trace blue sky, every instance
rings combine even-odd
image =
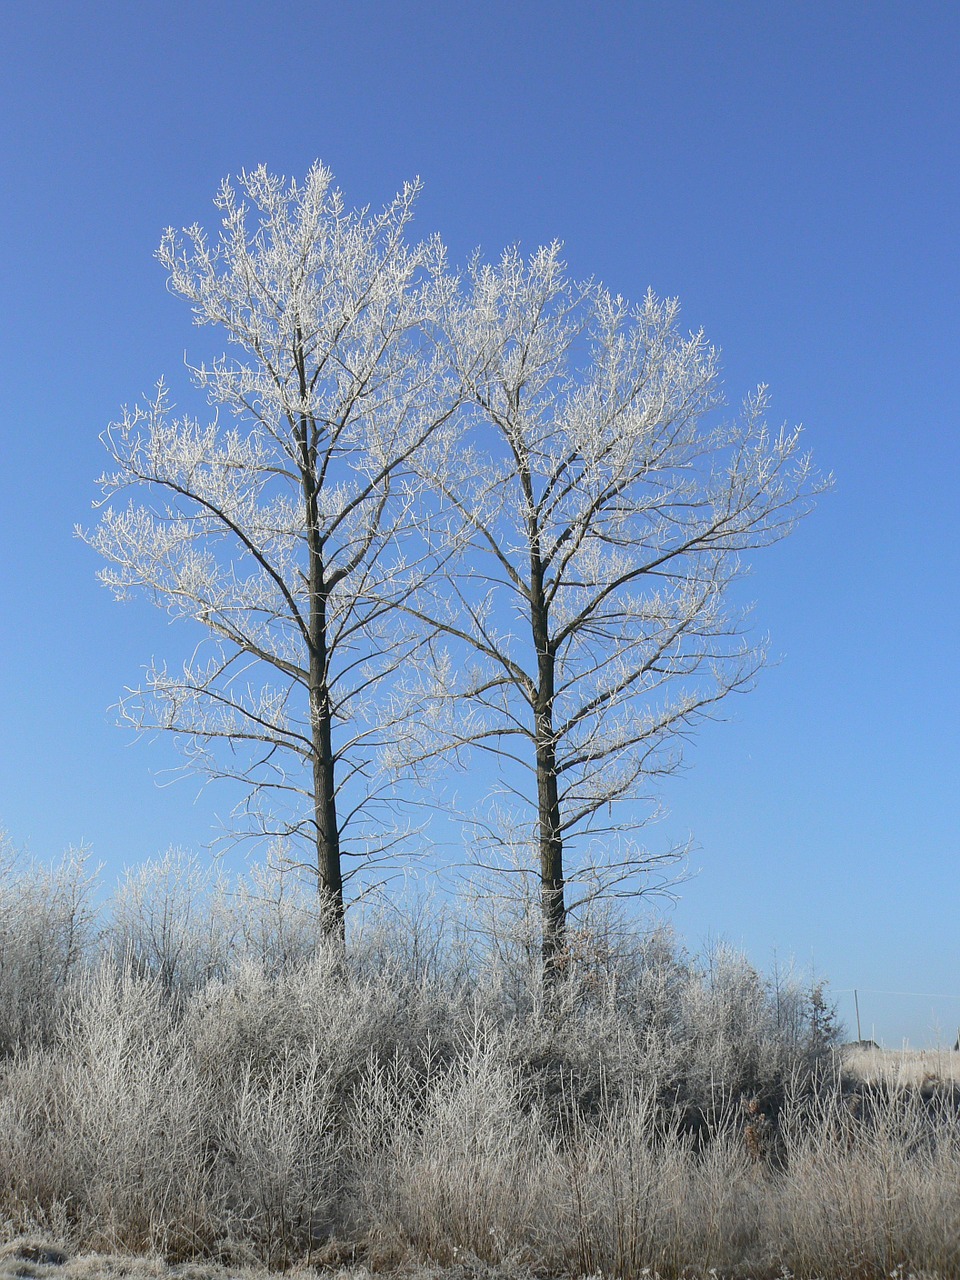
[[[224,799],[189,782],[158,788],[157,773],[177,762],[170,742],[132,743],[107,710],[143,663],[173,642],[164,617],[145,603],[119,607],[95,580],[96,558],[71,532],[86,522],[105,460],[98,433],[164,373],[177,385],[196,333],[152,257],[164,225],[214,221],[211,199],[222,176],[257,164],[298,175],[317,157],[331,167],[351,204],[380,203],[416,173],[426,182],[416,228],[441,233],[455,258],[562,238],[571,270],[638,299],[646,288],[681,297],[685,320],[721,347],[729,399],[769,382],[775,419],[805,423],[808,443],[837,486],[791,540],[759,557],[749,587],[779,663],[688,751],[688,769],[664,791],[671,816],[647,834],[652,848],[692,832],[698,870],[669,916],[689,945],[725,937],[765,968],[794,959],[829,977],[849,1020],[857,986],[864,1029],[891,1043],[953,1041],[960,1018],[960,708],[957,690],[960,570],[958,296],[960,9],[948,3],[424,3],[41,3],[7,9],[0,65],[0,295],[3,301],[0,617],[0,823],[42,857],[84,840],[112,874],[172,843],[202,846]]]

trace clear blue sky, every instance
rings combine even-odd
[[[691,946],[716,936],[744,946],[755,963],[813,962],[839,992],[858,986],[864,1026],[889,1042],[952,1040],[960,1020],[960,703],[957,682],[960,583],[958,233],[960,226],[960,7],[946,3],[711,3],[430,2],[43,3],[6,7],[0,57],[0,294],[1,300],[0,823],[41,857],[86,840],[109,873],[175,843],[202,846],[221,802],[188,782],[161,790],[154,774],[177,760],[171,743],[133,744],[107,710],[149,657],[167,652],[172,633],[149,604],[119,607],[95,580],[95,556],[71,532],[86,521],[105,457],[97,437],[109,420],[167,373],[176,387],[195,332],[151,256],[164,225],[214,220],[211,198],[222,176],[257,164],[298,175],[317,157],[331,166],[350,203],[380,203],[416,173],[426,182],[417,228],[443,235],[455,256],[562,238],[572,270],[635,298],[647,288],[681,297],[686,321],[722,347],[729,398],[768,381],[776,418],[806,424],[809,444],[837,487],[791,540],[761,557],[749,587],[780,663],[688,752],[689,770],[665,791],[672,816],[647,835],[652,846],[691,831],[699,870],[670,916]]]

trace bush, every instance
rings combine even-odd
[[[50,1044],[59,1016],[60,995],[74,973],[90,958],[93,946],[95,912],[91,902],[98,874],[90,870],[86,854],[81,850],[69,850],[56,866],[42,865],[16,849],[0,831],[0,1057],[28,1045]]]
[[[729,948],[690,957],[663,928],[640,932],[608,917],[597,936],[586,927],[572,937],[565,976],[546,999],[534,981],[524,942],[487,944],[448,914],[367,915],[344,960],[323,943],[309,894],[277,867],[233,886],[173,853],[125,882],[97,932],[89,903],[89,878],[80,860],[19,886],[20,863],[7,858],[0,881],[0,997],[7,1055],[0,1066],[0,1207],[9,1234],[53,1222],[74,1247],[132,1250],[280,1266],[361,1256],[372,1268],[419,1260],[550,1273],[664,1277],[748,1267],[755,1276],[881,1277],[902,1266],[950,1275],[960,1270],[960,1124],[954,1092],[862,1084],[855,1093],[837,1072],[836,1025],[822,987],[789,974],[767,979]]]

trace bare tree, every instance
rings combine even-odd
[[[409,184],[381,214],[347,210],[328,170],[316,164],[301,185],[256,169],[218,191],[223,228],[212,244],[200,226],[165,233],[158,253],[173,292],[192,303],[196,324],[217,326],[235,351],[192,369],[193,381],[223,415],[203,425],[189,416],[175,417],[163,383],[152,402],[125,412],[104,434],[115,468],[100,478],[105,500],[132,489],[129,505],[107,508],[88,540],[110,564],[99,576],[120,597],[142,588],[173,615],[202,623],[207,639],[180,669],[155,664],[121,709],[141,729],[161,728],[180,734],[193,764],[211,775],[238,779],[246,786],[242,812],[256,833],[306,843],[334,936],[344,934],[344,882],[390,843],[371,807],[381,793],[370,772],[381,729],[377,703],[382,679],[398,668],[412,641],[397,623],[398,586],[418,579],[404,558],[403,535],[410,521],[410,461],[451,408],[438,379],[436,345],[425,337],[444,286],[443,253],[436,241],[410,247],[405,237],[418,187]]]
[[[466,406],[454,429],[433,439],[428,465],[438,508],[434,523],[459,550],[446,578],[433,578],[410,607],[447,639],[413,684],[422,709],[421,733],[405,742],[408,760],[469,746],[494,753],[506,790],[528,807],[530,842],[538,860],[543,970],[548,978],[562,961],[571,880],[581,901],[600,893],[633,892],[650,859],[635,842],[636,811],[620,804],[646,794],[649,779],[677,769],[683,738],[726,694],[748,687],[763,660],[762,646],[751,642],[728,590],[741,571],[741,554],[785,536],[821,486],[798,446],[799,431],[768,432],[762,387],[733,422],[708,425],[721,401],[715,353],[700,334],[680,334],[677,302],[648,296],[636,308],[600,289],[570,283],[555,244],[525,261],[511,250],[494,266],[473,263],[469,295],[447,309],[448,357],[466,391]],[[526,830],[513,807],[508,818],[513,845]]]

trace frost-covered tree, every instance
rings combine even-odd
[[[427,463],[446,545],[459,548],[446,577],[431,580],[412,606],[446,638],[419,680],[423,732],[405,742],[408,758],[469,746],[494,753],[505,791],[527,809],[507,808],[507,845],[526,840],[538,865],[544,970],[549,975],[563,959],[567,909],[587,894],[631,891],[650,860],[634,839],[638,810],[621,805],[648,793],[649,779],[676,769],[684,736],[726,695],[749,685],[763,659],[762,647],[750,641],[729,589],[741,571],[741,555],[785,536],[820,487],[794,430],[771,434],[764,421],[765,397],[762,388],[734,421],[714,422],[720,399],[716,354],[701,335],[680,333],[677,302],[648,296],[636,308],[600,289],[571,283],[555,244],[527,260],[509,250],[496,265],[474,264],[465,294],[447,309],[447,355],[465,391],[465,405],[453,428],[432,440]]]
[[[409,643],[394,606],[418,577],[404,557],[403,536],[411,521],[410,461],[451,407],[437,374],[436,344],[427,338],[444,280],[442,252],[436,241],[411,246],[405,238],[418,186],[409,184],[382,213],[347,210],[328,170],[316,164],[301,184],[273,176],[262,167],[222,186],[216,199],[223,225],[212,242],[200,226],[164,234],[158,253],[173,293],[191,302],[196,324],[217,326],[230,352],[191,371],[216,412],[208,423],[175,414],[163,383],[152,402],[126,411],[104,435],[114,466],[100,479],[106,502],[130,490],[127,505],[107,505],[89,541],[109,563],[100,575],[119,597],[143,589],[172,614],[201,624],[207,636],[191,660],[174,669],[156,663],[122,710],[135,725],[178,733],[199,768],[246,784],[243,811],[257,833],[307,844],[334,936],[343,934],[344,882],[390,841],[370,808],[379,793],[369,771],[382,729],[377,700],[382,680],[403,661]]]

